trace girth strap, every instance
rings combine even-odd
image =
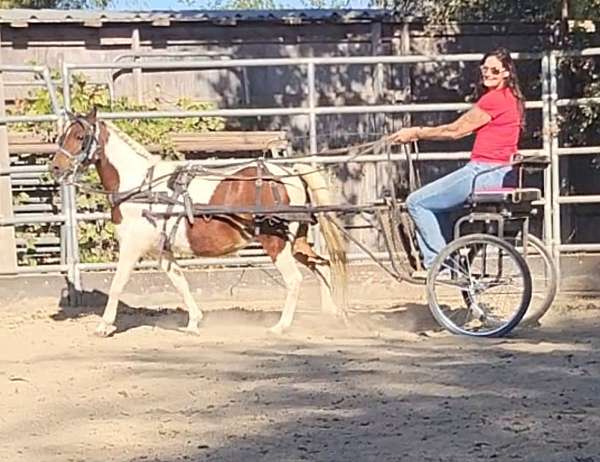
[[[183,216],[182,214],[177,215],[173,226],[169,234],[167,234],[167,225],[174,208],[178,201],[179,197],[183,199],[184,213],[190,225],[194,224],[194,217],[193,204],[188,191],[188,187],[194,176],[188,167],[183,167],[176,170],[168,181],[168,186],[172,192],[168,197],[169,199],[166,211],[166,218],[164,219],[159,244],[159,262],[161,261],[164,252],[171,252],[172,248],[172,243],[176,236],[177,231]]]

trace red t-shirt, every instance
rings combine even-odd
[[[480,109],[490,115],[491,119],[488,123],[477,130],[474,144],[471,155],[471,160],[476,161],[494,163],[509,163],[513,155],[517,153],[517,147],[520,131],[520,116],[517,97],[516,98],[509,87],[498,89],[490,90],[479,99],[476,104]]]

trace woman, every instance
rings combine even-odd
[[[447,243],[443,231],[449,229],[449,211],[463,205],[471,193],[475,174],[497,167],[494,171],[477,176],[476,189],[497,188],[512,182],[510,161],[517,152],[519,136],[524,125],[524,98],[520,89],[514,63],[507,50],[501,48],[486,54],[480,63],[480,77],[477,90],[478,100],[470,110],[450,124],[431,127],[419,127],[403,128],[390,136],[392,142],[403,143],[419,140],[452,140],[462,138],[472,133],[476,134],[469,162],[462,168],[423,187],[409,195],[406,202],[407,208],[416,225],[418,239],[423,258],[423,264],[426,269],[431,266],[436,256]]]

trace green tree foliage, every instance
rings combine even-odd
[[[432,0],[300,0],[301,7],[308,8],[340,9],[349,8],[362,8],[366,7],[392,10],[401,15],[407,15],[426,18],[432,22],[465,21],[491,21],[514,20],[527,22],[555,20],[561,18],[566,4],[570,18],[598,18],[600,14],[600,0],[448,0],[444,1]],[[261,10],[297,8],[299,3],[289,0],[180,0],[182,4],[192,7],[220,10]]]
[[[571,0],[569,3],[569,17],[579,19],[600,19],[600,0]]]
[[[421,14],[432,22],[463,21],[492,21],[515,20],[524,22],[543,21],[549,21],[561,19],[566,12],[569,18],[598,18],[600,11],[600,0],[454,0],[442,1],[420,0],[395,0],[391,6],[388,5],[389,0],[373,0],[373,4],[405,13]]]
[[[116,125],[143,145],[159,145],[161,149],[160,153],[164,158],[178,159],[171,136],[183,132],[202,132],[223,130],[226,122],[220,117],[193,117],[191,118],[166,118],[115,120]],[[98,84],[90,84],[84,75],[75,73],[72,77],[70,90],[71,98],[71,108],[74,112],[85,113],[92,107],[97,107],[100,111],[111,112],[136,111],[154,111],[167,108],[162,105],[167,103],[159,100],[141,104],[136,103],[126,96],[111,101],[106,87]],[[13,114],[35,115],[52,113],[51,101],[47,90],[40,89],[30,93],[28,98],[19,101],[8,111]],[[20,131],[27,131],[40,134],[49,140],[56,138],[55,123],[47,123],[26,123],[14,125],[13,128]],[[174,102],[175,107],[183,111],[200,111],[214,108],[213,104],[191,100],[187,98],[182,98]],[[63,106],[62,95],[62,86],[58,85],[57,90],[59,104]],[[54,78],[59,78],[55,73]],[[172,106],[173,102],[166,105]]]
[[[460,21],[470,21],[509,20],[518,19],[522,21],[538,21],[558,17],[560,13],[561,2],[553,0],[451,0],[446,2],[433,2],[428,6],[429,16],[433,22]]]

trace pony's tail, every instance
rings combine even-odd
[[[330,212],[322,212],[317,214],[317,218],[321,233],[325,241],[329,258],[331,273],[331,288],[334,301],[344,315],[347,307],[347,286],[348,282],[347,267],[346,243],[342,234],[338,226],[333,222],[338,223],[334,213]],[[332,205],[332,200],[331,193],[326,180],[320,171],[315,170],[315,168],[305,164],[294,164],[293,169],[303,180],[307,186],[310,198],[314,205],[320,206],[327,205]]]

